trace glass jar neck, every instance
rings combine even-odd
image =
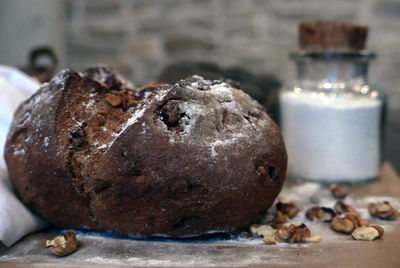
[[[371,52],[297,52],[291,54],[291,59],[294,60],[297,68],[297,86],[304,89],[310,88],[323,90],[326,91],[355,91],[353,90],[367,84],[368,78],[368,67],[369,61],[375,57],[375,54]]]

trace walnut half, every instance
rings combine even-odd
[[[290,218],[292,218],[296,216],[299,211],[299,209],[294,203],[289,201],[285,198],[284,197],[280,197],[279,199],[278,197],[278,202],[276,205],[276,207],[277,211],[281,211],[282,213],[287,215]]]
[[[46,248],[50,247],[50,251],[53,255],[60,256],[65,256],[70,254],[76,251],[78,246],[78,244],[75,231],[71,230],[67,232],[62,236],[58,236],[56,237],[52,240],[47,240],[46,243]]]
[[[272,227],[276,228],[281,225],[285,223],[290,219],[296,216],[299,211],[299,209],[294,203],[289,201],[285,198],[283,197],[279,197],[276,206],[277,211],[273,218],[271,223]]]
[[[276,232],[276,230],[269,225],[262,224],[264,225],[257,224],[253,224],[255,225],[250,226],[250,230],[253,235],[256,236],[262,236],[265,243],[268,244],[275,244],[276,242],[275,236]]]
[[[321,241],[322,237],[323,236],[311,236],[311,232],[309,228],[303,223],[299,223],[295,224],[290,224],[289,226],[285,226],[283,225],[279,226],[275,236],[277,240],[287,242],[310,242],[315,243]]]
[[[348,194],[348,189],[346,187],[339,185],[333,184],[335,185],[331,185],[330,190],[332,194],[335,198],[342,199],[344,199]]]
[[[299,223],[295,224],[290,224],[289,226],[281,225],[277,226],[277,229],[272,228],[270,225],[262,225],[256,224],[249,227],[253,235],[258,236],[263,236],[263,241],[267,244],[275,244],[279,241],[280,242],[306,242],[315,243],[321,241],[322,236],[311,236],[311,232],[309,228],[303,223]]]
[[[394,220],[396,219],[400,216],[400,212],[393,207],[389,202],[385,201],[386,202],[378,203],[371,203],[368,205],[368,209],[370,214],[375,217],[378,217],[382,219],[390,220]]]
[[[352,213],[356,213],[358,214],[356,210],[351,206],[347,204],[342,200],[338,200],[340,201],[337,201],[334,207],[334,211],[335,210],[337,214],[347,213],[348,212]]]
[[[356,228],[352,233],[352,237],[356,240],[371,241],[382,237],[384,232],[382,227],[373,225],[375,226],[368,227],[364,226],[363,226]]]
[[[315,206],[310,208],[306,211],[306,217],[311,220],[316,220],[320,221],[329,222],[336,216],[336,214],[331,208]]]
[[[274,216],[272,220],[271,226],[275,228],[276,228],[281,225],[287,222],[288,220],[288,215],[287,215],[280,211],[277,211],[277,212]]]
[[[349,234],[353,232],[355,228],[357,228],[363,226],[369,226],[369,225],[368,221],[362,218],[359,214],[355,213],[346,213],[341,217],[337,216],[333,218],[330,224],[331,228],[336,231]]]
[[[304,242],[311,237],[311,232],[307,226],[303,223],[299,223],[301,224],[292,224],[288,227],[294,229],[293,234],[290,238],[289,241],[292,242]]]

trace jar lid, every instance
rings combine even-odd
[[[368,27],[363,25],[357,25],[349,22],[333,21],[302,21],[299,26],[299,45],[301,50],[312,51],[348,51],[361,50],[365,49]]]

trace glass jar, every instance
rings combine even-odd
[[[291,59],[295,62],[297,69],[297,80],[294,87],[289,90],[282,90],[279,97],[280,103],[280,123],[288,154],[288,177],[295,180],[306,180],[331,183],[336,182],[354,183],[368,181],[379,177],[381,166],[382,125],[384,102],[384,95],[381,91],[371,88],[368,83],[367,74],[369,61],[375,58],[375,54],[371,52],[306,52],[291,53]]]

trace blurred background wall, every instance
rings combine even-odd
[[[203,61],[212,62],[224,67],[239,66],[255,74],[272,74],[278,77],[284,86],[289,86],[294,77],[294,67],[288,58],[288,53],[297,49],[297,25],[303,19],[323,19],[344,20],[368,25],[370,29],[369,35],[368,48],[378,53],[378,59],[371,64],[370,74],[371,82],[385,89],[389,96],[389,109],[386,140],[389,145],[386,153],[388,158],[397,159],[400,154],[400,0],[337,0],[333,1],[311,0],[103,0],[30,0],[1,0],[0,5],[0,63],[21,66],[27,64],[27,58],[30,48],[39,45],[50,45],[55,49],[59,59],[59,69],[66,67],[82,69],[93,63],[101,62],[113,65],[137,84],[144,84],[156,78],[160,72],[166,65],[183,60]]]

